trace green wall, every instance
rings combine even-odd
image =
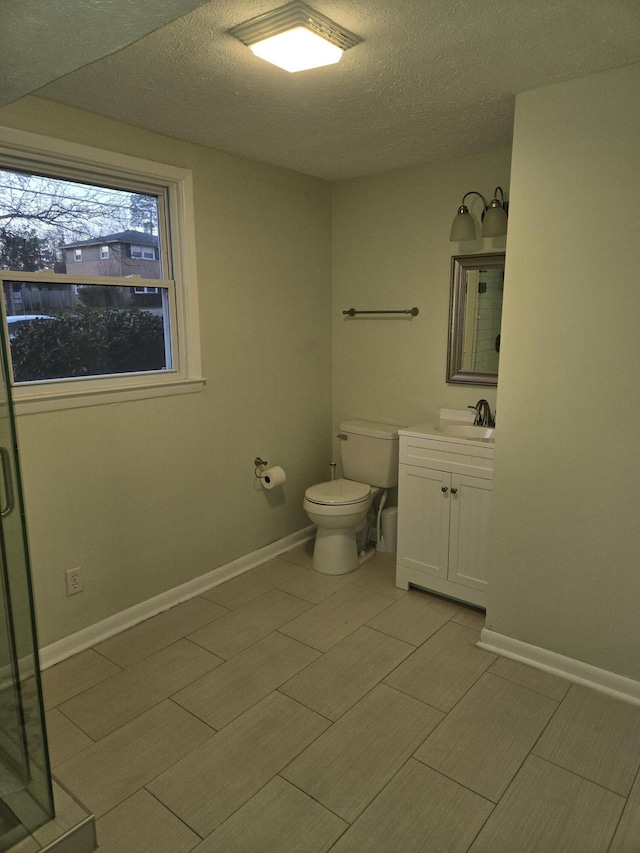
[[[437,416],[441,407],[465,408],[485,396],[495,408],[496,388],[446,384],[447,339],[452,255],[505,250],[505,237],[462,243],[448,242],[451,225],[463,195],[473,189],[490,198],[495,187],[500,184],[508,195],[511,150],[505,149],[453,160],[423,165],[336,183],[333,192],[333,351],[334,427],[345,417],[365,417],[409,426]],[[421,312],[415,317],[344,317],[342,311],[353,307],[366,310],[414,308]],[[472,213],[477,216],[477,208],[470,199]]]
[[[640,680],[640,524],[638,364],[640,360],[640,230],[638,208],[640,193],[640,64],[518,95],[515,122],[499,394],[499,433],[496,445],[492,539],[492,570],[487,623],[495,632]]]
[[[310,523],[301,506],[305,487],[324,478],[331,455],[331,233],[331,187],[325,181],[227,155],[31,97],[0,110],[0,124],[192,169],[194,178],[196,238],[203,369],[207,384],[200,393],[20,416],[18,429],[41,646],[45,645],[306,527]],[[257,455],[285,468],[289,479],[282,489],[269,494],[256,485],[253,461]],[[82,595],[66,598],[64,571],[82,565],[85,587]]]

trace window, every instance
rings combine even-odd
[[[172,369],[174,344],[171,333],[171,305],[174,301],[173,282],[164,282],[163,286],[153,288],[154,294],[145,295],[143,304],[133,305],[129,279],[111,278],[106,285],[104,278],[73,277],[53,274],[43,275],[0,271],[4,291],[18,289],[27,291],[34,284],[40,294],[45,293],[49,305],[48,314],[7,315],[10,353],[14,386],[41,381],[168,371]]]
[[[149,247],[143,246],[131,245],[131,257],[136,259],[140,259],[155,260],[155,254],[154,249]]]
[[[0,277],[4,296],[5,328],[17,411],[34,411],[193,391],[203,387],[200,365],[191,175],[188,171],[0,127]],[[38,199],[61,201],[63,214],[48,230],[37,217]],[[62,359],[55,363],[48,340],[65,340]],[[82,276],[67,264],[82,260]],[[99,261],[109,259],[108,277]],[[8,230],[17,240],[3,242]],[[141,276],[142,282],[133,286],[131,276]],[[19,246],[21,253],[4,249]],[[155,262],[145,267],[140,260]]]

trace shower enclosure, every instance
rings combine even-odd
[[[54,817],[54,808],[44,720],[30,574],[15,433],[4,341],[2,341],[0,364],[0,737],[0,851],[5,851]]]

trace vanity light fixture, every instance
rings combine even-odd
[[[359,43],[362,39],[299,0],[290,3],[231,28],[228,32],[248,47],[257,56],[290,72],[295,72],[337,63],[345,50]]]
[[[450,242],[462,242],[476,239],[476,229],[474,221],[465,202],[468,196],[477,195],[482,199],[483,207],[481,216],[482,224],[482,237],[493,237],[505,235],[507,231],[507,206],[502,188],[499,186],[495,188],[493,200],[488,204],[482,194],[476,191],[470,191],[464,195],[460,206],[452,224],[450,238]]]
[[[490,237],[501,236],[507,234],[507,215],[503,190],[499,185],[494,191],[494,197],[485,211],[482,227],[482,237]],[[498,200],[498,192],[501,196]]]

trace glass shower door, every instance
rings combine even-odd
[[[4,851],[53,817],[53,800],[45,730],[32,594],[16,441],[10,390],[7,380],[6,359],[2,340],[2,357],[0,361],[0,789],[0,851]]]

